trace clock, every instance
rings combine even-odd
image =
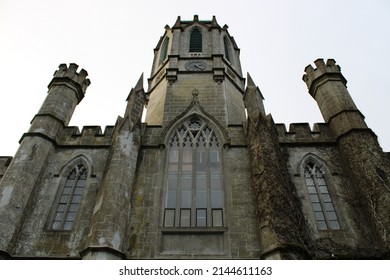
[[[190,60],[192,61],[188,61],[185,65],[185,68],[190,71],[201,71],[205,70],[207,66],[206,62],[202,61],[194,60]]]

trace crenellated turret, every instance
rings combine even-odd
[[[53,79],[48,86],[49,90],[46,99],[32,121],[29,133],[38,133],[54,141],[58,141],[62,131],[69,123],[77,104],[83,99],[86,89],[90,85],[90,81],[87,77],[88,73],[83,68],[79,73],[77,72],[78,64],[71,63],[68,68],[66,64],[61,64],[58,70],[55,71]]]
[[[66,82],[74,83],[75,91],[76,89],[80,102],[84,95],[87,88],[90,84],[90,80],[88,79],[87,78],[88,74],[86,70],[82,69],[81,69],[79,73],[77,73],[78,65],[74,63],[70,63],[69,68],[68,68],[66,64],[61,64],[59,65],[59,69],[54,72],[54,77],[50,84],[49,85],[49,89],[53,84],[57,83]]]
[[[305,68],[306,73],[303,78],[307,85],[310,93],[317,102],[323,116],[336,140],[338,148],[344,160],[345,167],[354,187],[353,207],[357,206],[356,211],[362,219],[359,223],[360,229],[367,235],[363,238],[382,255],[389,247],[389,240],[390,224],[388,213],[388,207],[390,198],[386,185],[386,179],[389,173],[389,165],[378,142],[375,134],[366,124],[363,116],[353,101],[346,87],[347,81],[341,73],[340,68],[333,59],[328,59],[326,65],[322,59],[318,59],[314,62],[317,66],[316,70],[310,65]]]
[[[318,59],[314,62],[317,68],[313,68],[310,64],[305,69],[306,74],[303,77],[311,95],[317,102],[325,121],[329,123],[336,137],[338,137],[347,133],[354,129],[366,129],[367,125],[364,121],[364,117],[357,108],[346,87],[347,81],[342,74],[339,66],[336,64],[334,59],[328,59],[325,65],[324,59]]]
[[[78,66],[75,64],[70,64],[68,68],[65,64],[61,64],[48,86],[49,90],[46,98],[39,111],[32,120],[29,132],[25,133],[20,141],[20,146],[0,183],[0,193],[7,192],[7,198],[0,205],[0,227],[4,229],[0,234],[0,255],[9,256],[16,246],[15,242],[15,238],[20,234],[20,230],[24,220],[32,204],[34,194],[37,190],[47,167],[49,157],[53,152],[58,144],[65,129],[68,124],[77,105],[81,101],[90,82],[87,78],[87,73],[84,69],[77,73]]]
[[[309,91],[312,95],[314,98],[313,94],[313,90],[311,86],[316,84],[312,82],[317,82],[320,77],[325,77],[322,75],[326,74],[328,75],[328,79],[331,75],[338,78],[339,79],[346,85],[347,81],[346,80],[341,73],[341,69],[339,65],[337,65],[334,59],[328,59],[326,63],[326,65],[323,59],[318,59],[314,62],[317,67],[318,68],[313,68],[312,65],[308,65],[305,69],[306,74],[304,74],[303,79],[306,83],[309,89]]]

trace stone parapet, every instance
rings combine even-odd
[[[297,145],[301,144],[308,145],[317,145],[329,143],[335,143],[336,140],[332,133],[328,124],[326,123],[315,123],[311,129],[309,123],[291,123],[288,132],[285,124],[275,124],[278,136],[278,140],[280,144],[286,144]]]
[[[109,146],[111,143],[114,130],[114,126],[106,126],[103,133],[100,126],[84,126],[80,132],[79,128],[75,126],[71,126],[64,129],[63,134],[58,144],[61,146]]]
[[[307,85],[310,94],[314,97],[315,92],[315,87],[318,81],[322,80],[325,77],[329,78],[334,77],[338,80],[342,81],[345,86],[347,81],[342,74],[340,66],[335,63],[337,62],[333,59],[328,59],[325,64],[324,60],[321,57],[314,62],[317,68],[315,68],[311,65],[306,66],[304,71],[306,72],[302,78]]]
[[[54,76],[52,80],[48,86],[49,88],[54,85],[61,84],[65,82],[73,84],[76,90],[79,102],[80,102],[84,95],[87,88],[91,83],[89,79],[87,79],[88,74],[86,70],[83,69],[78,72],[77,73],[78,65],[74,63],[69,63],[69,67],[65,64],[60,64],[59,69],[54,72]]]

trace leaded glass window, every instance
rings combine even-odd
[[[324,170],[314,162],[310,161],[305,165],[304,170],[304,176],[307,189],[316,221],[318,229],[322,230],[333,229],[331,230],[340,229],[340,226],[331,196],[328,189]]]
[[[223,226],[223,199],[220,150],[217,136],[211,127],[198,117],[194,117],[186,121],[175,130],[169,140],[168,162],[167,173],[164,219],[163,223],[165,227],[218,227]]]
[[[87,171],[85,167],[82,163],[78,163],[68,174],[60,197],[54,215],[51,225],[51,230],[71,230],[74,223],[77,212],[81,199],[84,189],[87,176]]]
[[[190,43],[189,52],[202,52],[202,35],[201,31],[198,28],[194,28],[191,33],[190,36]]]

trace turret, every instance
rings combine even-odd
[[[61,64],[58,70],[54,73],[54,77],[47,88],[49,88],[48,95],[39,111],[32,120],[29,132],[25,133],[21,139],[19,148],[7,169],[7,171],[0,182],[0,195],[2,192],[2,203],[0,203],[0,258],[8,258],[12,256],[14,249],[16,245],[15,241],[20,232],[23,223],[30,208],[33,207],[33,202],[38,189],[41,184],[43,175],[48,164],[48,159],[55,149],[63,131],[69,122],[77,104],[81,101],[90,82],[87,78],[87,71],[81,70],[78,74],[76,71],[78,67],[76,64],[70,64],[68,68],[65,64]]]
[[[307,85],[310,93],[317,102],[325,121],[329,124],[332,134],[337,140],[338,149],[343,160],[345,172],[352,182],[350,190],[347,184],[346,189],[352,202],[351,208],[355,208],[356,215],[360,220],[356,221],[367,243],[370,247],[375,249],[379,255],[388,255],[390,235],[390,222],[388,212],[390,197],[387,187],[390,171],[388,161],[379,144],[375,134],[366,124],[363,116],[357,108],[348,92],[346,85],[347,81],[341,73],[340,68],[333,59],[328,59],[326,65],[322,59],[317,59],[315,63],[317,67],[316,70],[310,65],[305,68],[306,73],[303,78]]]
[[[46,98],[39,111],[35,116],[31,123],[29,133],[39,133],[55,141],[59,138],[62,129],[68,125],[75,109],[77,105],[84,97],[85,92],[91,81],[87,77],[88,73],[83,68],[80,72],[76,72],[79,65],[71,63],[68,68],[66,64],[59,65],[59,69],[55,71],[53,79],[48,86],[49,90]]]
[[[338,137],[348,132],[352,129],[366,129],[367,127],[364,121],[364,117],[360,112],[354,103],[346,87],[347,81],[342,74],[339,66],[336,64],[334,59],[328,59],[325,65],[324,59],[317,59],[314,63],[318,67],[314,69],[310,64],[305,69],[306,74],[303,77],[311,95],[317,102],[325,121],[329,123],[336,137]]]

